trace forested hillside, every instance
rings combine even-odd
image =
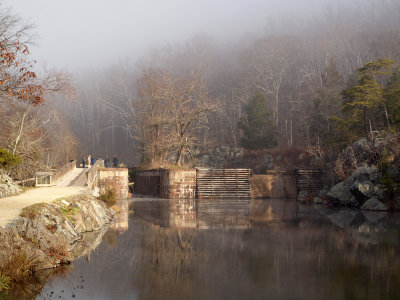
[[[251,116],[245,116],[256,94],[265,98],[265,114],[270,132],[265,134],[271,142],[259,143],[260,147],[301,147],[321,156],[331,155],[353,140],[365,134],[366,125],[370,131],[385,129],[398,130],[398,64],[400,60],[400,5],[398,1],[383,1],[369,1],[362,6],[351,4],[335,7],[327,5],[321,9],[317,17],[289,18],[283,15],[265,27],[265,33],[260,36],[250,36],[227,42],[216,40],[210,35],[197,35],[184,43],[171,45],[153,51],[136,63],[119,64],[106,69],[97,69],[76,79],[80,100],[70,104],[59,100],[55,104],[68,120],[73,131],[84,145],[82,150],[100,155],[119,153],[129,164],[139,164],[142,153],[145,157],[142,161],[159,164],[166,160],[176,164],[178,152],[200,153],[211,147],[250,147],[246,145],[245,128]],[[368,110],[364,116],[359,109],[353,89],[362,84],[362,74],[367,68],[376,69],[370,62],[386,59],[382,70],[373,75],[371,79],[378,90],[375,98],[364,105]],[[98,144],[103,144],[99,152]]]

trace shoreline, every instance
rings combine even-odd
[[[38,203],[24,208],[19,217],[0,228],[0,291],[9,289],[15,284],[24,280],[24,278],[40,270],[53,269],[66,264],[70,264],[75,258],[85,255],[86,250],[92,243],[84,243],[86,247],[80,247],[79,242],[84,241],[84,233],[100,231],[110,223],[115,213],[112,209],[107,207],[105,203],[88,194],[81,194],[59,199],[49,203]]]

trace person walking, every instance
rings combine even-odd
[[[118,168],[118,158],[116,154],[113,159],[113,162],[114,168]]]
[[[104,161],[105,167],[105,168],[109,168],[110,160],[108,155],[106,155],[106,157]]]
[[[82,167],[85,168],[85,157],[82,157]]]

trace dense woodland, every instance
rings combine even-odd
[[[300,17],[283,16],[267,21],[263,35],[250,35],[223,43],[209,35],[197,35],[185,42],[156,49],[135,63],[120,64],[79,74],[74,78],[75,94],[64,73],[45,73],[30,77],[42,98],[22,97],[8,90],[15,76],[21,75],[16,64],[20,59],[29,66],[33,58],[22,51],[29,46],[30,28],[23,25],[23,21],[3,10],[0,17],[1,73],[1,119],[0,146],[21,158],[25,162],[12,168],[14,176],[19,177],[17,169],[29,162],[44,168],[62,164],[72,158],[79,158],[90,153],[95,156],[118,155],[121,161],[130,165],[144,165],[151,166],[188,164],[195,157],[210,149],[225,146],[256,150],[266,148],[301,148],[322,159],[332,159],[344,146],[360,137],[372,138],[374,131],[383,130],[398,132],[400,123],[400,2],[396,0],[371,0],[337,6],[323,6],[316,16]],[[7,53],[14,53],[14,58],[8,61]]]

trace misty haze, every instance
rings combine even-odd
[[[107,299],[400,299],[400,135],[400,2],[396,0],[210,0],[98,1],[0,0],[0,245],[0,299],[48,299],[52,298]]]

